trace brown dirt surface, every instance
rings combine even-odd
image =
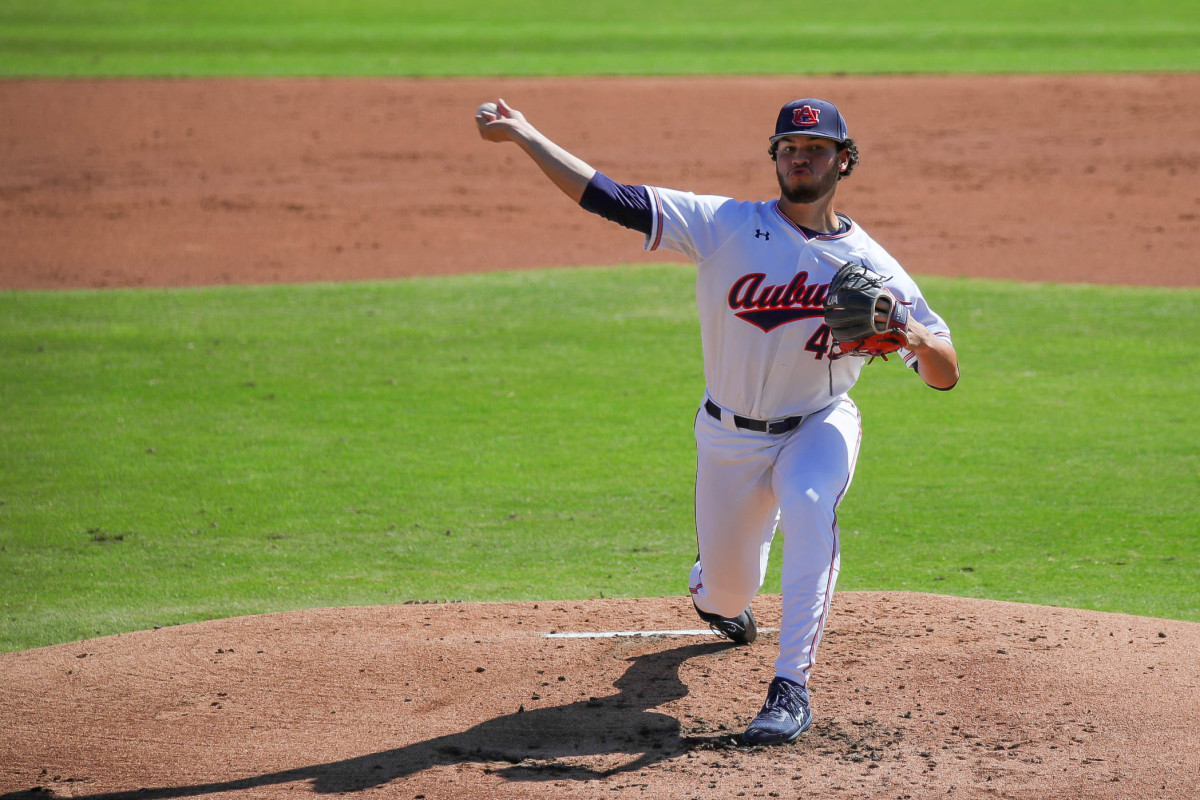
[[[0,749],[0,791],[5,797],[174,798],[276,798],[310,793],[403,798],[641,797],[646,798],[975,798],[1191,800],[1195,796],[1200,730],[1200,624],[932,595],[846,592],[836,599],[813,685],[814,727],[792,745],[770,748],[739,747],[735,736],[756,713],[772,675],[778,636],[765,632],[753,646],[736,648],[708,635],[548,639],[547,632],[693,631],[699,624],[685,598],[493,604],[411,605],[302,611],[191,624],[0,655],[5,733]],[[778,628],[779,597],[763,595],[755,603],[761,626]]]
[[[482,100],[503,96],[560,143],[617,179],[758,200],[778,195],[765,149],[778,107],[799,94],[833,97],[845,113],[864,160],[840,193],[840,204],[914,273],[1120,284],[1200,284],[1194,256],[1200,236],[1200,75],[946,78],[942,77],[517,80],[0,81],[0,288],[159,286],[391,278],[466,271],[677,260],[671,253],[644,254],[640,236],[581,211],[553,188],[515,147],[481,142],[474,126],[473,111]]]
[[[706,635],[548,639],[550,631],[660,631],[696,628],[687,598],[324,609],[206,622],[0,655],[0,795],[6,797],[255,798],[318,794],[424,799],[549,797],[1028,798],[1039,800],[1185,800],[1200,783],[1200,625],[1112,614],[904,593],[838,594],[812,685],[816,724],[798,743],[777,748],[741,748],[735,738],[762,702],[778,647],[771,632],[750,648],[731,648]],[[915,273],[1116,284],[1200,285],[1194,257],[1200,234],[1200,75],[1083,77],[402,81],[0,81],[0,289],[47,289],[384,279],[485,270],[672,260],[671,254],[643,254],[639,236],[581,212],[549,186],[515,148],[480,142],[470,116],[481,101],[502,95],[563,144],[616,178],[747,198],[775,196],[764,144],[778,106],[800,95],[828,96],[840,103],[864,160],[840,194],[842,205]],[[779,597],[763,595],[754,606],[763,627],[778,626]]]

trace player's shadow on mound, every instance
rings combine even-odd
[[[486,721],[468,730],[369,755],[230,781],[188,786],[148,788],[86,796],[92,800],[122,800],[189,797],[222,792],[238,791],[308,780],[317,793],[355,792],[390,783],[436,766],[469,763],[495,764],[494,773],[514,781],[589,780],[634,770],[677,756],[694,748],[699,739],[682,737],[678,719],[651,709],[688,695],[688,688],[679,678],[679,666],[689,658],[717,652],[733,646],[725,641],[684,646],[631,658],[631,666],[613,684],[619,693],[568,704],[513,713]],[[637,756],[614,766],[599,768],[586,765],[587,756],[612,762],[612,756]],[[46,796],[22,792],[0,798]]]

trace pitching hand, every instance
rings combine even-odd
[[[514,129],[526,123],[524,115],[510,106],[500,97],[495,104],[495,111],[481,107],[477,113],[475,119],[481,136],[484,140],[496,142],[512,141]]]

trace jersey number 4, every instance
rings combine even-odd
[[[831,347],[831,330],[826,324],[821,324],[807,342],[805,349],[815,353],[815,359],[820,360],[828,355]]]

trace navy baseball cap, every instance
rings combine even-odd
[[[847,126],[844,118],[833,103],[812,97],[793,101],[783,106],[779,113],[774,134],[769,141],[773,142],[787,135],[801,135],[832,139],[843,143],[848,137]]]

